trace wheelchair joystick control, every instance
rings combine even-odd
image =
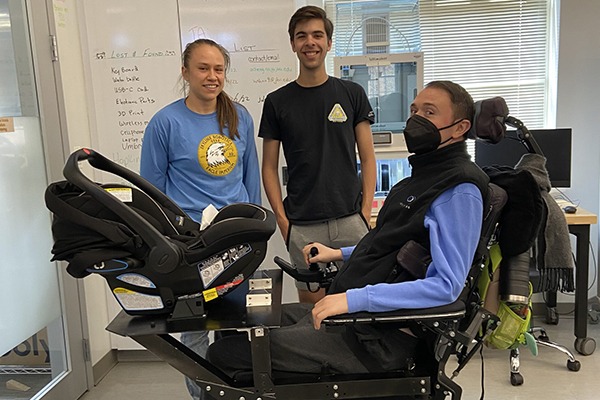
[[[319,270],[319,266],[318,263],[310,263],[309,266],[309,270],[312,271],[317,271]],[[309,253],[311,258],[316,256],[317,254],[318,256],[318,251],[317,247],[313,247],[310,249],[310,253]]]

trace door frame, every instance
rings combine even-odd
[[[38,101],[45,162],[48,182],[63,180],[62,169],[69,152],[69,146],[66,128],[66,119],[59,60],[53,60],[52,37],[56,38],[53,4],[53,0],[47,0],[43,3],[33,4],[35,0],[24,0],[31,41],[34,74]],[[93,386],[92,367],[89,354],[89,347],[84,345],[90,342],[85,308],[85,295],[83,283],[68,276],[62,262],[56,264],[59,272],[59,280],[63,326],[65,338],[67,367],[65,372],[56,378],[33,398],[47,400],[76,400]]]

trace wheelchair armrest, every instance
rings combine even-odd
[[[362,312],[332,316],[323,320],[323,323],[330,326],[336,326],[349,324],[376,323],[402,323],[437,320],[442,320],[461,319],[466,313],[465,304],[460,299],[450,304],[436,307],[416,309],[403,309],[386,312],[374,313]]]

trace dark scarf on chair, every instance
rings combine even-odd
[[[539,186],[545,206],[546,216],[542,223],[541,231],[536,244],[537,252],[536,256],[538,268],[541,278],[541,291],[555,291],[570,292],[574,291],[574,276],[573,272],[574,266],[567,222],[563,212],[550,194],[551,185],[546,168],[546,158],[538,154],[524,154],[515,167],[516,170],[525,170],[530,172]]]

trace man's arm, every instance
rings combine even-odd
[[[326,263],[334,261],[341,261],[346,262],[350,257],[353,251],[356,246],[349,246],[338,248],[332,248],[324,245],[318,242],[313,242],[308,244],[303,248],[303,252],[307,265],[311,263]],[[318,253],[313,258],[310,253],[313,247],[316,247]]]
[[[483,202],[478,189],[472,184],[462,184],[443,193],[432,205],[427,214],[425,224],[430,233],[432,263],[428,268],[426,278],[421,280],[389,284],[383,283],[349,290],[344,293],[327,296],[317,303],[312,313],[314,326],[317,330],[323,319],[341,313],[362,311],[381,312],[404,309],[431,307],[447,304],[455,300],[462,289],[480,237],[483,211]]]
[[[370,223],[371,214],[376,182],[376,163],[374,151],[373,138],[369,121],[364,120],[355,126],[355,136],[361,165],[362,187],[362,202],[361,211],[367,223]]]
[[[303,250],[304,257],[308,266],[309,263],[326,263],[336,261],[344,261],[344,255],[342,249],[337,248],[333,248],[324,245],[318,242],[313,242],[304,246]],[[316,247],[317,253],[315,256],[311,256],[311,250]]]
[[[263,138],[263,150],[262,171],[263,183],[268,200],[276,217],[277,223],[284,240],[287,242],[287,236],[289,224],[284,208],[282,198],[282,193],[279,178],[279,155],[280,141],[272,139]]]
[[[390,284],[382,283],[346,291],[349,312],[365,311],[374,312],[441,306],[455,301],[463,288],[465,280],[471,265],[481,232],[483,205],[481,194],[474,184],[464,183],[446,191],[434,201],[427,212],[424,223],[429,232],[430,244],[430,251],[432,259],[424,279],[413,281]]]
[[[321,323],[327,317],[335,315],[343,314],[348,312],[348,305],[346,293],[336,293],[338,294],[327,295],[316,303],[312,311],[313,321],[313,325],[316,330],[320,329]]]

